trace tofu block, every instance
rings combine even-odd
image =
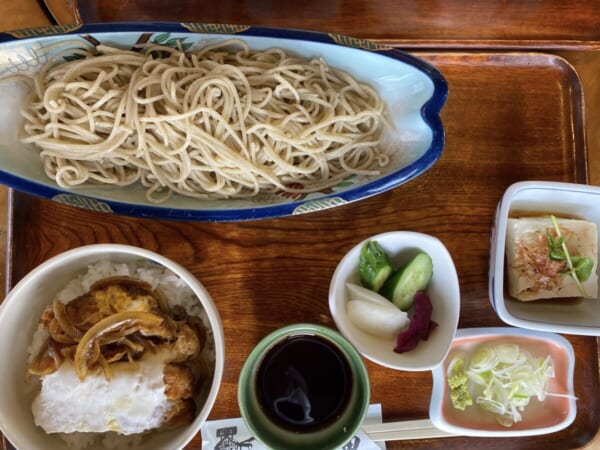
[[[598,298],[598,280],[597,269],[598,261],[597,228],[595,223],[576,219],[556,218],[570,255],[591,258],[594,264],[592,272],[588,279],[582,282],[583,293],[569,273],[564,273],[567,261],[558,261],[551,259],[549,254],[548,231],[556,238],[555,229],[550,216],[540,217],[509,218],[507,223],[506,246],[507,277],[510,296],[521,301],[530,301],[542,299],[583,297]]]

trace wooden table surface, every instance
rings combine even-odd
[[[543,49],[547,52],[551,51],[563,57],[571,63],[579,74],[585,95],[585,129],[587,144],[590,184],[600,185],[600,113],[600,84],[597,80],[597,75],[600,71],[600,53],[579,48],[568,50],[562,45],[554,49],[550,48]],[[4,6],[0,19],[0,30],[5,30],[44,25],[51,23],[41,6],[34,0],[20,0]],[[118,241],[125,238],[122,236],[134,235],[145,230],[153,231],[158,228],[173,235],[177,241],[177,231],[171,228],[168,222],[150,226],[148,222],[115,217],[108,220],[120,232],[114,235],[110,232],[104,237]],[[8,192],[6,188],[0,186],[0,264],[4,267],[6,262],[3,258],[6,253],[6,235],[8,215],[7,210]],[[260,227],[261,223],[248,223],[236,229],[235,233],[242,231],[242,235],[231,235],[234,231],[232,227],[220,228],[217,224],[205,227],[206,232],[225,233],[235,242],[243,237],[244,231],[256,226]],[[308,222],[281,219],[281,230],[288,229],[290,233],[300,235],[307,231]],[[367,205],[354,205],[349,207],[353,212],[363,216],[373,213]],[[585,444],[584,448],[600,448],[600,436],[597,436]],[[68,217],[71,212],[62,209],[63,217]],[[76,235],[78,230],[69,230],[65,233]],[[57,239],[61,234],[60,230],[54,230]],[[5,277],[5,270],[0,270],[0,276]],[[19,228],[14,228],[15,235],[19,234]],[[41,203],[43,208],[48,207],[47,203]],[[30,253],[35,254],[36,250],[32,249]],[[17,221],[20,225],[27,222]],[[17,199],[23,198],[16,195]],[[147,237],[152,241],[152,236]]]

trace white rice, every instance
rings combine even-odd
[[[167,301],[170,307],[180,306],[184,308],[189,316],[197,317],[202,320],[207,331],[207,341],[203,349],[202,356],[208,363],[210,367],[214,367],[215,358],[214,341],[207,315],[194,292],[184,281],[171,271],[153,262],[144,260],[130,263],[115,263],[108,260],[101,260],[88,266],[87,272],[78,276],[72,280],[60,291],[56,294],[56,298],[64,303],[68,303],[89,291],[91,286],[96,282],[107,277],[120,276],[125,276],[140,280],[149,284],[153,290],[159,290]],[[58,433],[70,449],[84,449],[99,442],[103,448],[112,449],[119,448],[130,448],[138,446],[144,435],[136,435],[124,436],[114,432],[105,433]],[[39,329],[33,335],[32,342],[28,350],[28,362],[41,350],[48,337],[47,330]],[[50,307],[53,299],[48,298]],[[198,401],[203,404],[203,397]],[[39,382],[35,388],[39,390]],[[200,397],[206,394],[202,392]]]

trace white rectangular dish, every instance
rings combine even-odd
[[[506,281],[506,250],[507,219],[513,212],[541,213],[578,218],[592,222],[600,229],[600,187],[558,182],[534,181],[513,183],[506,191],[498,205],[490,243],[489,293],[492,305],[500,318],[507,324],[531,329],[561,333],[600,336],[600,298],[539,300],[527,302],[519,301],[509,296]]]

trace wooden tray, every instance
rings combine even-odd
[[[585,0],[525,0],[509,2],[505,0],[489,0],[477,2],[463,0],[425,1],[401,0],[305,0],[301,2],[270,0],[226,0],[199,3],[195,0],[178,0],[174,2],[158,0],[43,0],[56,23],[140,21],[183,21],[272,26],[305,29],[344,34],[396,43],[404,46],[457,47],[473,46],[478,47],[500,46],[507,47],[600,48],[600,2]]]
[[[488,259],[490,229],[498,200],[513,181],[536,179],[587,183],[587,173],[581,91],[578,76],[569,64],[557,56],[535,53],[436,53],[415,53],[436,65],[449,81],[449,98],[443,113],[448,142],[440,161],[428,173],[394,190],[360,202],[308,215],[269,220],[235,223],[191,223],[129,218],[76,209],[16,192],[12,192],[8,279],[11,287],[42,261],[63,251],[86,244],[112,242],[136,245],[161,253],[191,270],[205,285],[219,307],[224,322],[227,354],[223,383],[210,419],[240,417],[236,396],[238,375],[246,355],[263,336],[287,323],[310,322],[334,326],[327,307],[329,280],[342,255],[359,241],[371,235],[389,230],[413,230],[436,235],[446,244],[457,265],[462,295],[460,327],[503,325],[493,311],[488,298]],[[589,442],[600,428],[600,411],[595,404],[600,395],[597,342],[595,337],[567,336],[576,351],[575,389],[579,400],[576,421],[567,429],[552,435],[514,439],[451,438],[388,443],[388,448],[416,448],[557,449],[579,448]],[[372,402],[382,404],[384,421],[427,418],[432,379],[430,372],[415,373],[395,371],[367,362],[372,384]],[[198,435],[188,448],[201,449]]]

